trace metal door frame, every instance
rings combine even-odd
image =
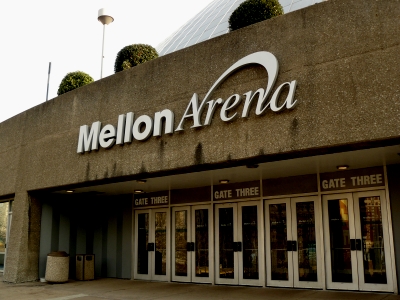
[[[263,216],[262,201],[258,200],[254,200],[252,201],[247,201],[231,203],[227,203],[215,204],[215,221],[214,225],[215,231],[215,283],[218,284],[245,285],[256,286],[264,286],[265,284],[264,241],[264,223]],[[243,279],[243,266],[242,251],[234,252],[234,279],[219,278],[219,214],[218,209],[221,208],[233,207],[233,231],[234,240],[243,243],[242,232],[242,213],[241,215],[242,208],[248,206],[257,206],[257,218],[258,248],[258,261],[259,279]]]
[[[150,280],[165,281],[169,281],[171,272],[170,269],[171,248],[170,243],[171,238],[170,235],[170,208],[157,208],[153,209],[135,210],[135,239],[134,254],[135,252],[134,261],[134,278],[137,279]],[[137,270],[138,254],[138,244],[137,240],[138,236],[138,214],[147,213],[149,214],[149,224],[148,243],[152,243],[155,244],[155,214],[158,212],[165,212],[166,214],[166,275],[155,275],[155,251],[148,251],[148,274],[138,274]]]
[[[393,276],[392,278],[393,270],[393,263],[391,255],[389,238],[388,221],[387,217],[388,215],[386,204],[386,199],[384,190],[378,190],[374,191],[358,192],[353,193],[354,203],[354,207],[356,230],[357,238],[362,238],[361,233],[361,224],[359,206],[359,198],[363,197],[380,196],[381,209],[382,223],[384,246],[386,272],[387,280],[387,284],[379,284],[365,283],[363,264],[363,254],[361,251],[357,251],[358,268],[359,286],[359,290],[364,291],[373,291],[392,292],[394,288],[393,285]]]
[[[172,214],[171,218],[172,220],[171,234],[172,238],[171,243],[172,250],[171,255],[172,253],[171,266],[172,272],[171,277],[172,275],[172,281],[183,282],[192,282],[192,252],[187,250],[187,276],[179,276],[175,274],[176,268],[175,259],[176,261],[175,236],[175,230],[176,212],[181,211],[186,211],[186,217],[187,239],[188,244],[192,239],[192,229],[191,231],[192,224],[191,219],[192,215],[190,206],[180,206],[172,208]]]
[[[302,197],[294,197],[290,199],[291,201],[292,228],[292,240],[296,241],[298,246],[298,238],[296,233],[297,231],[297,220],[296,207],[296,203],[309,202],[314,202],[314,214],[315,234],[316,244],[317,266],[317,276],[318,280],[316,282],[312,281],[300,281],[298,276],[295,274],[299,274],[298,253],[300,252],[292,252],[293,256],[293,284],[295,288],[317,288],[322,289],[324,286],[323,268],[322,249],[322,241],[321,237],[319,233],[319,228],[321,228],[320,220],[319,216],[321,215],[319,196],[306,196]]]
[[[212,213],[212,204],[208,204],[204,205],[195,205],[191,206],[191,242],[195,243],[195,210],[208,209],[208,248],[209,254],[208,263],[208,267],[209,277],[196,277],[196,267],[195,269],[196,261],[195,252],[191,252],[192,256],[191,259],[191,271],[192,269],[191,280],[192,282],[201,283],[212,283],[213,278],[214,262],[214,247],[212,242],[213,240],[213,230],[214,230],[212,226],[213,222]]]
[[[324,240],[325,261],[326,283],[326,288],[329,289],[354,290],[358,290],[357,260],[356,251],[351,251],[352,273],[352,282],[332,282],[332,269],[331,262],[329,222],[328,201],[331,200],[347,200],[347,205],[349,220],[349,239],[356,239],[356,233],[354,215],[354,206],[353,193],[346,193],[339,193],[333,194],[323,195],[323,206]]]

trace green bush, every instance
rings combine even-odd
[[[229,19],[229,27],[230,31],[236,30],[271,18],[283,14],[283,9],[281,5],[278,0],[246,0],[235,10],[234,10]]]
[[[67,74],[62,80],[60,84],[59,88],[57,92],[58,95],[61,95],[75,89],[93,82],[93,78],[89,75],[85,73],[80,71],[75,71],[77,72],[72,72]]]
[[[122,71],[143,63],[151,60],[159,56],[156,50],[152,46],[144,44],[134,44],[125,47],[118,52],[115,62],[114,69],[115,73]]]

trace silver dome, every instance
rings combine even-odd
[[[206,7],[163,42],[156,49],[161,56],[184,48],[212,38],[219,36],[228,32],[229,30],[229,26],[228,21],[231,14],[244,0],[215,0]],[[285,13],[291,12],[326,0],[279,0],[283,8]]]

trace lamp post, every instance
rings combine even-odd
[[[101,68],[101,74],[100,79],[104,78],[103,77],[103,68],[104,50],[105,31],[105,26],[113,22],[114,20],[115,19],[106,13],[106,9],[102,8],[98,11],[98,21],[100,21],[103,25],[103,36],[102,49]]]
[[[51,69],[51,62],[49,62],[48,77],[47,88],[46,99],[46,103],[48,100],[49,84]]]

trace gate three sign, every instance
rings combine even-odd
[[[251,182],[236,183],[230,184],[226,184],[214,186],[213,195],[213,201],[225,200],[238,199],[255,198],[260,197],[260,181],[253,181]]]
[[[321,191],[341,190],[350,189],[371,187],[384,186],[385,184],[384,176],[384,172],[382,167],[374,167],[370,168],[360,169],[339,172],[325,173],[320,174],[320,181]]]

